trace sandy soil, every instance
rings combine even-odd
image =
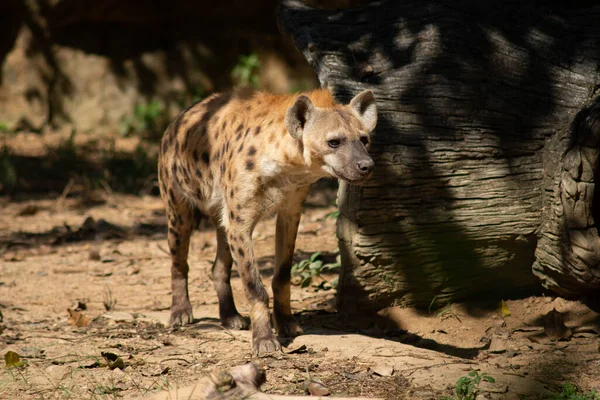
[[[209,274],[216,246],[214,232],[207,226],[193,237],[190,254],[191,275],[190,292],[196,319],[194,325],[174,330],[165,326],[170,302],[170,281],[163,207],[157,197],[119,195],[104,193],[16,201],[0,197],[0,310],[4,318],[1,323],[0,352],[14,351],[27,361],[27,367],[3,369],[0,375],[0,399],[79,398],[111,398],[144,396],[165,388],[186,386],[214,368],[227,368],[251,361],[250,331],[226,331],[219,326],[216,297]],[[335,291],[293,286],[292,305],[307,333],[287,343],[284,355],[260,360],[267,369],[267,381],[261,390],[273,394],[304,394],[303,381],[319,378],[332,394],[397,399],[436,399],[450,394],[457,379],[474,369],[490,374],[497,382],[482,384],[479,398],[545,398],[567,381],[587,390],[600,389],[599,315],[580,303],[551,297],[533,297],[505,302],[511,315],[502,315],[501,310],[457,303],[436,311],[391,308],[382,311],[378,319],[349,320],[335,313]],[[315,192],[310,199],[301,223],[295,259],[302,260],[318,250],[333,258],[336,250],[335,221],[325,216],[334,210],[332,190]],[[274,220],[262,222],[255,233],[256,249],[265,283],[269,285],[273,267]],[[234,294],[242,314],[249,312],[238,275],[233,276]],[[89,326],[76,327],[67,310],[83,306],[83,315],[91,319]],[[124,360],[124,369],[108,369],[101,352],[112,352]],[[545,315],[555,308],[559,312],[551,324]],[[562,330],[561,316],[571,331]]]

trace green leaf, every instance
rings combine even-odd
[[[306,276],[308,277],[303,278],[301,282],[301,288],[305,288],[309,286],[312,282],[312,277],[310,276]]]
[[[332,288],[337,288],[339,283],[339,277],[338,276],[334,277],[330,282],[330,286],[331,284]]]
[[[486,375],[485,375],[481,378],[485,381],[491,383],[495,383],[495,379],[493,377]]]
[[[18,353],[11,351],[7,351],[4,356],[6,367],[7,368],[17,368],[21,367],[25,365],[25,362],[21,360],[21,359]]]
[[[326,264],[321,268],[322,272],[331,272],[339,269],[340,267],[339,263],[328,263],[330,264]]]
[[[313,271],[320,271],[323,265],[323,261],[319,260],[315,261],[310,264],[310,270]]]
[[[468,375],[469,377],[473,377],[477,375],[477,371],[475,370],[473,370],[469,372]]]
[[[311,263],[315,261],[315,260],[321,256],[321,252],[317,252],[313,253],[310,257],[310,259],[309,259]]]

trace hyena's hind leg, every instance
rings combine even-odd
[[[168,244],[171,256],[172,298],[171,314],[169,323],[173,326],[189,324],[193,322],[193,314],[188,292],[188,276],[189,266],[187,261],[190,241],[194,228],[197,224],[198,214],[194,209],[174,188],[167,185],[165,188],[166,193],[161,193],[165,204],[168,223]]]
[[[250,325],[249,319],[241,316],[237,310],[234,302],[230,280],[233,260],[226,233],[223,227],[217,227],[217,252],[215,261],[212,269],[213,281],[217,294],[219,302],[219,313],[221,322],[224,327],[228,329],[248,329]]]

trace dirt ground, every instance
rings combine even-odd
[[[159,197],[116,194],[109,190],[88,192],[72,187],[69,196],[49,195],[19,199],[0,197],[0,306],[1,316],[0,353],[17,352],[28,364],[19,368],[3,368],[0,374],[0,399],[61,399],[134,397],[148,395],[164,388],[186,386],[214,368],[227,368],[251,361],[250,331],[227,331],[219,326],[217,301],[209,274],[216,244],[213,230],[207,225],[192,238],[190,257],[190,293],[196,323],[176,330],[165,326],[170,304],[170,277],[164,212]],[[475,304],[452,304],[438,311],[391,308],[382,311],[378,318],[350,319],[335,313],[335,290],[292,287],[292,306],[306,334],[285,343],[284,355],[261,359],[268,377],[261,390],[269,394],[305,394],[304,381],[320,380],[333,396],[360,396],[393,399],[436,399],[451,395],[456,380],[474,369],[494,377],[495,383],[482,383],[479,398],[518,399],[547,399],[566,381],[585,390],[600,389],[600,315],[578,302],[543,296],[506,301],[506,308],[480,307]],[[299,261],[320,250],[327,259],[336,257],[335,220],[326,216],[334,210],[335,190],[322,188],[311,193],[300,227],[295,258]],[[274,220],[262,222],[255,232],[256,251],[265,283],[269,287],[273,268]],[[239,311],[247,315],[248,309],[238,275],[234,275],[233,288]],[[101,352],[114,353],[123,360],[122,368],[108,369]],[[68,310],[84,309],[70,317]]]

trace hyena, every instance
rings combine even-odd
[[[250,310],[254,355],[261,356],[280,349],[280,344],[273,332],[269,313],[269,297],[261,280],[253,248],[252,233],[259,220],[276,214],[276,241],[275,270],[272,282],[274,300],[273,315],[274,325],[279,336],[294,336],[303,333],[292,314],[290,304],[290,276],[296,237],[303,203],[308,193],[310,184],[323,177],[334,177],[356,185],[364,182],[372,173],[374,163],[368,152],[371,132],[377,123],[377,110],[373,93],[368,90],[357,95],[346,105],[336,103],[329,90],[318,90],[301,94],[279,95],[242,89],[227,93],[215,94],[183,111],[167,129],[162,140],[158,167],[160,188],[168,219],[168,243],[171,255],[172,299],[170,323],[174,325],[192,323],[193,317],[188,292],[188,249],[192,233],[203,216],[209,217],[216,227],[218,246],[212,271],[214,284],[218,296],[220,319],[224,327],[232,329],[248,329],[248,320],[239,314],[234,303],[230,281],[232,265],[236,266],[242,279]]]

